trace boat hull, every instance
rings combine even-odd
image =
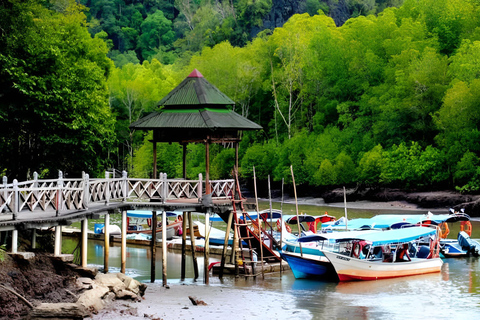
[[[375,280],[393,278],[417,275],[440,272],[443,263],[440,258],[424,259],[414,258],[410,261],[406,261],[393,263],[389,262],[382,262],[378,260],[370,260],[358,259],[331,252],[324,251],[325,256],[327,257],[332,264],[338,276],[339,281],[364,280]]]
[[[318,255],[304,254],[302,255],[298,253],[282,251],[281,254],[282,259],[288,263],[291,270],[294,275],[296,279],[304,279],[309,278],[327,280],[337,281],[338,280],[336,276],[335,271],[332,265],[328,259],[324,256]]]

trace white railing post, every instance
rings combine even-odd
[[[109,177],[109,172],[107,171],[105,171],[105,177],[106,181],[105,190],[105,205],[108,205],[109,203],[110,194]]]
[[[59,171],[59,177],[57,182],[58,192],[57,190],[56,205],[56,216],[58,216],[62,208],[63,198],[63,175],[62,171]]]
[[[85,209],[89,209],[88,208],[90,197],[89,190],[89,174],[85,173],[83,175],[83,204]]]
[[[13,220],[15,220],[17,219],[18,211],[19,205],[18,207],[19,195],[18,181],[19,180],[15,179],[13,181],[13,187],[12,202],[12,206]]]
[[[15,229],[13,230],[12,231],[12,247],[11,251],[14,255],[15,254],[18,252],[18,231],[19,230]]]
[[[123,202],[125,202],[127,201],[128,193],[128,173],[126,171],[122,171],[123,184],[123,188],[122,193],[123,191]]]
[[[34,189],[38,188],[38,173],[35,171],[33,174],[34,184],[33,182],[33,187]],[[38,191],[36,190],[35,189],[34,194],[37,199],[37,201],[39,201],[38,198]]]
[[[162,182],[162,186],[161,193],[162,201],[164,204],[167,200],[168,192],[169,191],[168,188],[169,187],[167,179],[167,174],[165,173],[161,173],[160,176],[160,178]]]
[[[199,183],[197,187],[197,194],[200,199],[202,197],[203,189],[203,177],[201,173],[199,173]]]
[[[3,176],[3,182],[4,194],[5,208],[8,207],[8,195],[7,186],[8,178],[5,176]],[[0,205],[4,205],[3,203]]]

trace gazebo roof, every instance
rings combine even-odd
[[[233,106],[235,103],[228,97],[212,84],[206,80],[200,72],[196,69],[188,76],[183,81],[158,103],[159,106],[164,106],[164,109],[174,109],[203,106]]]
[[[208,135],[215,135],[219,138],[231,138],[236,137],[239,130],[260,130],[261,126],[231,110],[235,103],[218,89],[204,78],[196,69],[165,97],[157,104],[164,107],[159,111],[151,113],[131,124],[130,128],[142,130],[154,130],[158,141],[193,141],[204,138]]]

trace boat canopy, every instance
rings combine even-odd
[[[374,229],[399,228],[408,224],[412,225],[421,224],[430,224],[437,225],[443,222],[467,221],[471,219],[467,214],[461,213],[436,215],[429,212],[428,214],[389,214],[377,215],[371,218],[365,218],[353,219],[348,221],[348,229],[352,230],[359,229]],[[345,220],[340,219],[334,222],[326,223],[322,223],[322,230],[326,230],[345,229]]]
[[[423,237],[434,236],[436,233],[436,229],[425,227],[412,227],[408,228],[382,231],[361,231],[357,234],[353,234],[350,232],[339,232],[338,237],[335,233],[329,234],[317,234],[303,237],[298,240],[300,242],[307,242],[333,239],[337,242],[344,242],[356,240],[362,241],[360,240],[366,241],[374,246],[397,243],[403,243],[412,241]]]

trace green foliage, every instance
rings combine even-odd
[[[35,0],[29,1],[13,1],[7,6],[0,6],[0,27],[2,34],[0,46],[1,83],[0,94],[2,98],[0,104],[0,147],[3,153],[1,167],[9,168],[8,174],[20,179],[30,172],[51,169],[53,173],[60,170],[73,176],[80,176],[82,171],[88,172],[93,176],[109,165],[108,156],[115,138],[113,129],[114,121],[108,103],[108,93],[106,87],[106,78],[110,73],[113,66],[110,60],[106,57],[107,47],[104,41],[99,38],[91,38],[86,27],[86,20],[81,6],[72,1],[64,2],[67,6],[55,8],[61,11],[48,10]]]

